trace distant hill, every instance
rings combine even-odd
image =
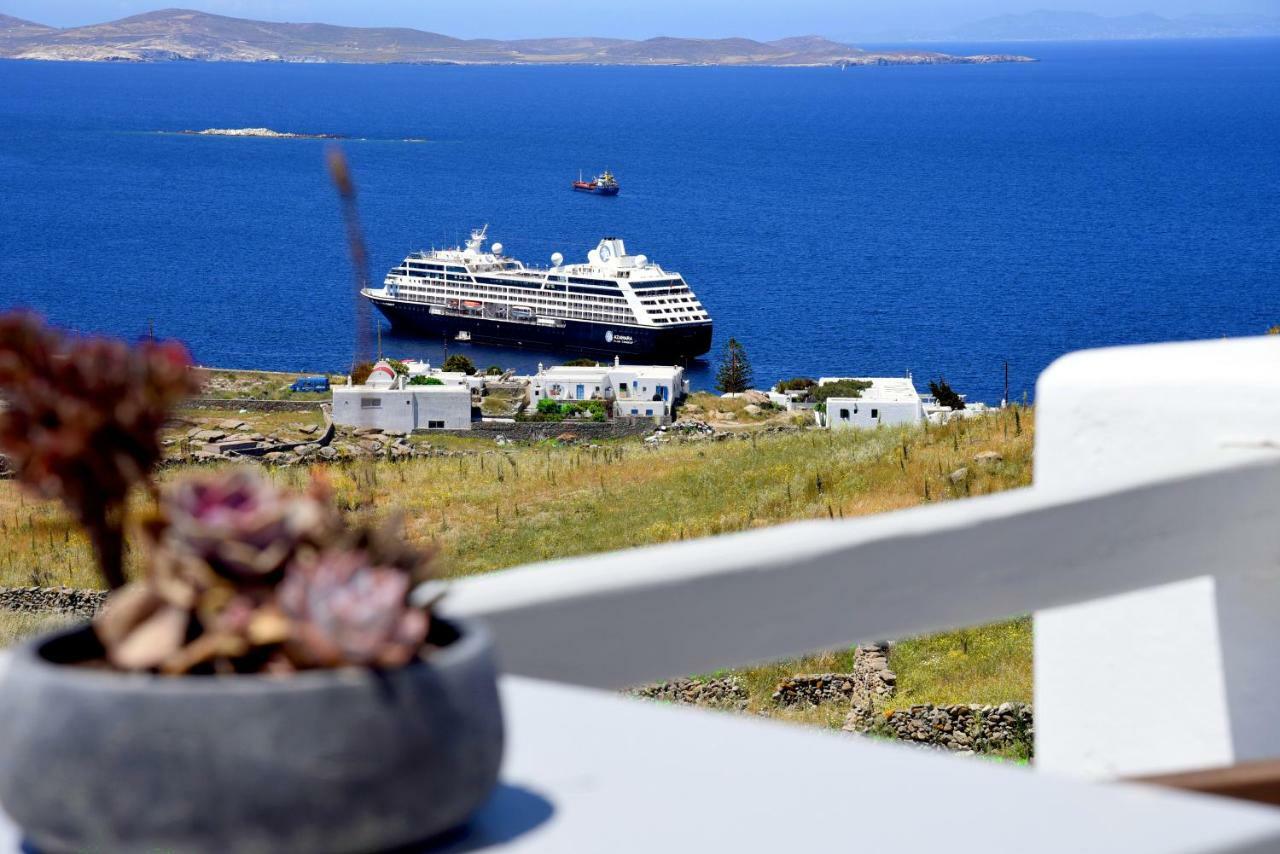
[[[0,40],[7,38],[14,38],[33,37],[50,33],[57,32],[55,28],[38,24],[0,13]]]
[[[794,37],[766,43],[743,38],[706,39],[656,38],[641,41],[587,37],[513,40],[463,39],[406,28],[360,28],[311,23],[273,23],[234,18],[187,10],[167,9],[96,25],[59,29],[0,15],[0,57],[23,59],[144,62],[178,60],[370,63],[527,64],[571,63],[625,65],[764,65],[809,66],[1031,61],[1028,57],[1004,56],[959,57],[928,51],[868,51],[815,36]]]
[[[1007,14],[981,20],[952,30],[945,34],[946,38],[964,41],[1089,40],[1254,37],[1280,35],[1280,18],[1257,15],[1227,15],[1201,14],[1170,18],[1150,13],[1112,17],[1082,12],[1044,10],[1019,14]]]

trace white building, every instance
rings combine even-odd
[[[549,399],[558,401],[589,400],[613,401],[615,417],[670,417],[674,406],[688,392],[683,369],[677,366],[623,365],[616,359],[612,366],[539,366],[539,370],[529,383],[531,404],[536,406],[538,400]]]
[[[819,386],[843,380],[854,380],[871,383],[870,387],[864,389],[859,397],[832,397],[827,399],[825,425],[833,429],[855,428],[869,428],[885,425],[914,424],[924,420],[924,411],[920,397],[910,378],[879,378],[875,377],[837,378],[824,377],[819,380]]]
[[[446,429],[471,429],[472,393],[466,384],[409,385],[404,377],[398,377],[385,363],[379,362],[364,385],[333,386],[333,419],[336,424],[353,427],[370,427],[407,433],[419,430]]]

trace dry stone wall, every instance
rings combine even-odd
[[[833,703],[845,704],[849,710],[843,727],[844,731],[886,737],[933,748],[972,752],[1019,752],[1031,756],[1034,736],[1032,706],[1021,703],[1007,703],[996,706],[971,704],[939,705],[917,705],[902,709],[891,708],[898,680],[889,665],[889,644],[881,643],[859,646],[855,651],[853,667],[849,673],[803,674],[780,680],[770,699],[779,708],[801,708]],[[745,685],[736,675],[710,680],[682,679],[631,690],[631,695],[711,707],[745,710],[748,698]]]
[[[632,695],[649,699],[720,708],[745,709],[748,697],[746,686],[739,677],[729,676],[707,680],[682,679],[640,687],[629,691]]]
[[[958,751],[987,752],[1022,750],[1030,757],[1034,740],[1033,714],[1031,705],[1022,703],[1005,703],[997,706],[969,704],[941,705],[919,705],[883,713],[877,721],[868,726],[865,719],[851,712],[844,727],[846,731],[884,735],[917,744]]]
[[[107,591],[64,588],[23,587],[19,588],[0,588],[0,609],[28,613],[55,613],[87,617],[93,617],[106,601]]]
[[[267,412],[312,412],[318,409],[324,401],[318,400],[309,401],[252,399],[193,398],[185,401],[182,405],[183,409],[230,411]]]

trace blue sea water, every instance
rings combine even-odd
[[[354,302],[340,214],[323,166],[324,141],[192,137],[159,133],[214,126],[346,135],[376,278],[413,248],[453,243],[484,222],[514,257],[541,264],[554,250],[579,259],[606,233],[685,276],[716,319],[716,350],[692,371],[696,385],[711,385],[716,352],[731,334],[745,344],[761,385],[784,376],[915,372],[918,384],[941,375],[976,399],[999,400],[1007,359],[1017,397],[1052,359],[1070,350],[1098,345],[1259,333],[1280,320],[1280,40],[1018,45],[1036,64],[832,69],[331,66],[172,63],[148,65],[0,62],[0,308],[28,305],[67,327],[137,337],[152,323],[158,335],[182,338],[205,365],[341,371],[352,355]],[[569,192],[572,178],[607,167],[619,174],[624,192],[614,200]],[[529,368],[554,354],[452,345],[483,363]],[[439,358],[441,343],[385,338],[395,356]],[[951,44],[952,52],[1008,48]]]

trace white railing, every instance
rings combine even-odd
[[[1029,489],[847,521],[819,521],[525,567],[459,582],[447,600],[451,612],[485,617],[496,631],[504,668],[514,674],[607,688],[807,653],[866,640],[900,637],[1036,612],[1037,766],[1100,777],[1225,763],[1279,754],[1280,650],[1280,337],[1139,347],[1076,353],[1051,367],[1037,386],[1036,480]]]

